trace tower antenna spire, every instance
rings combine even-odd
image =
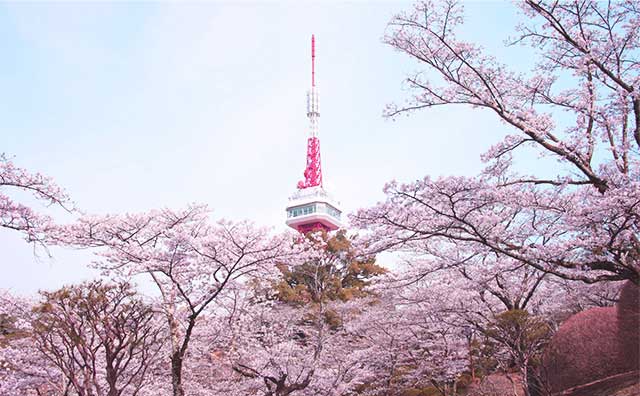
[[[307,150],[306,167],[304,172],[305,180],[298,182],[298,188],[301,189],[318,186],[322,186],[322,177],[320,147],[320,140],[318,136],[318,127],[320,114],[319,109],[318,91],[315,82],[315,36],[312,34],[311,43],[312,77],[311,89],[307,94],[307,116],[310,122],[309,136],[307,142]]]
[[[312,87],[315,87],[315,35],[312,34]]]

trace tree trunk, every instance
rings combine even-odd
[[[107,396],[119,396],[116,384],[117,382],[117,371],[114,367],[114,355],[112,352],[111,346],[107,343],[105,346],[106,366],[106,379],[108,386]]]
[[[528,370],[529,368],[529,363],[528,359],[525,359],[521,372],[522,374],[522,385],[524,392],[525,396],[532,396],[530,391],[528,379],[530,374]]]
[[[173,353],[171,360],[171,365],[172,369],[171,371],[173,391],[173,396],[184,396],[184,392],[182,384],[182,371],[183,357],[178,350],[177,352]]]

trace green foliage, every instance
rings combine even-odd
[[[467,373],[462,373],[458,378],[456,382],[457,388],[458,390],[465,389],[474,382],[473,381],[471,374]]]
[[[549,329],[548,325],[543,321],[538,319],[534,316],[530,315],[526,310],[507,310],[495,316],[493,323],[492,322],[493,331],[505,331],[514,334],[522,331],[529,341],[535,339],[545,336],[548,333]]]
[[[22,329],[19,328],[16,324],[17,319],[7,314],[0,314],[0,347],[7,345],[14,340],[24,337],[28,336],[28,333]]]
[[[13,332],[15,331],[15,318],[13,318],[6,314],[0,314],[0,336],[7,336]]]
[[[110,312],[116,306],[122,306],[122,312],[127,312],[128,307],[140,306],[140,301],[134,300],[135,292],[129,284],[125,283],[114,285],[104,284],[100,279],[78,285],[66,286],[54,292],[40,292],[45,300],[40,304],[34,307],[35,320],[33,321],[34,329],[41,330],[48,328],[74,328],[73,323],[69,323],[71,318],[79,318],[79,320],[91,319],[96,320],[99,314],[109,314],[124,315],[120,312]]]
[[[550,326],[543,320],[530,314],[525,310],[508,310],[495,316],[494,320],[491,324],[486,333],[489,336],[495,339],[508,341],[513,344],[518,343],[520,346],[525,347],[536,345],[550,336],[551,330]]]
[[[334,300],[346,301],[367,295],[365,289],[374,277],[385,273],[387,270],[375,264],[375,259],[361,259],[357,257],[350,239],[346,236],[344,231],[340,231],[334,236],[330,238],[325,234],[320,237],[325,244],[325,255],[321,258],[293,267],[282,264],[278,266],[283,279],[275,285],[274,289],[278,300],[288,303],[302,305]]]
[[[65,340],[76,348],[94,347],[95,337],[100,336],[105,347],[110,348],[112,343],[124,342],[124,339],[110,339],[138,332],[144,332],[148,335],[152,333],[150,325],[153,314],[152,308],[143,303],[130,284],[125,282],[116,284],[105,284],[100,279],[76,285],[66,286],[54,292],[40,292],[45,300],[33,308],[33,316],[31,322],[33,329],[34,335],[49,343],[52,350],[58,347],[57,343],[49,342],[55,336]],[[132,338],[127,338],[127,342],[134,342]],[[142,339],[134,341],[146,341]]]
[[[543,348],[550,338],[552,334],[552,330],[548,323],[541,318],[530,314],[525,310],[508,310],[495,316],[490,325],[484,334],[492,340],[508,348],[511,359],[511,364],[516,367],[521,368],[525,366],[534,366],[538,364]]]
[[[33,308],[31,320],[32,334],[38,350],[61,374],[74,394],[85,395],[113,395],[136,394],[144,382],[148,367],[158,357],[163,345],[164,335],[161,327],[157,326],[153,309],[142,301],[131,285],[125,282],[110,284],[97,280],[66,287],[53,292],[41,292],[44,300]],[[99,375],[104,375],[105,380],[94,380]]]
[[[325,323],[327,323],[332,330],[335,330],[341,327],[343,323],[343,321],[339,314],[334,311],[330,309],[329,309],[324,312],[324,317]]]
[[[495,341],[488,337],[484,337],[483,339],[473,338],[470,344],[470,352],[473,356],[475,375],[478,377],[482,377],[495,371],[500,363],[495,358],[497,346]]]

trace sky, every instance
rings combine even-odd
[[[250,220],[278,231],[285,229],[285,206],[304,170],[308,121],[306,117],[306,92],[310,85],[310,37],[316,35],[316,75],[320,98],[320,133],[325,187],[340,200],[345,214],[385,199],[381,188],[390,180],[411,181],[427,176],[476,175],[483,167],[479,156],[510,130],[489,113],[462,107],[447,107],[427,110],[391,121],[381,116],[386,104],[409,97],[402,79],[423,67],[381,42],[388,22],[394,13],[411,8],[411,2],[395,2],[172,2],[0,3],[0,149],[18,166],[50,175],[70,194],[78,209],[95,214],[138,212],[162,207],[179,208],[194,202],[209,204],[213,219]],[[51,248],[52,258],[34,252],[18,233],[0,228],[0,287],[23,293],[55,288],[96,275],[86,265],[94,258],[89,252]],[[504,40],[514,32],[518,12],[510,2],[468,2],[462,36],[472,38],[503,62],[519,67],[528,67],[522,49],[504,46]]]

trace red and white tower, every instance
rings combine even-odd
[[[298,182],[297,190],[289,199],[289,204],[286,209],[287,213],[286,224],[302,233],[318,230],[332,231],[341,227],[340,219],[341,211],[338,204],[323,187],[323,182],[321,165],[320,144],[318,125],[320,117],[318,95],[315,78],[315,38],[312,34],[311,45],[312,64],[311,77],[311,89],[307,95],[307,116],[310,121],[310,128],[307,143],[306,167],[304,173],[304,180]]]

